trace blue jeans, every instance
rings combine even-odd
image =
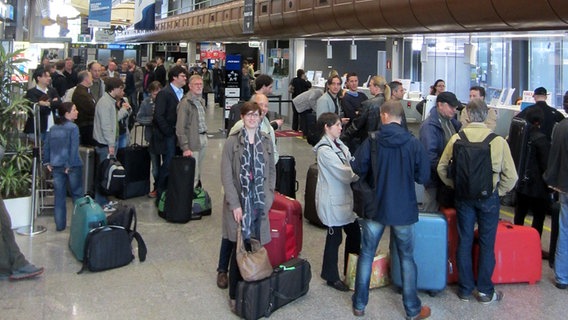
[[[414,225],[406,225],[402,226],[391,226],[391,231],[394,235],[394,241],[396,241],[402,272],[402,286],[403,304],[407,316],[415,316],[421,311],[421,302],[417,294],[417,272],[416,265],[414,261]],[[368,302],[370,280],[373,260],[380,240],[386,226],[372,220],[366,219],[359,219],[359,223],[361,227],[361,252],[358,260],[355,287],[355,292],[352,297],[353,307],[358,310],[364,310]]]
[[[151,164],[152,168],[151,171],[154,181],[154,190],[157,189],[157,186],[159,178],[160,157],[159,154],[158,154],[151,152],[150,153]]]
[[[66,206],[67,183],[69,183],[69,188],[73,201],[74,201],[83,196],[82,175],[82,167],[71,167],[66,175],[64,167],[54,167],[52,172],[54,183],[55,202],[54,217],[57,231],[63,231],[66,227],[66,219],[67,215]]]
[[[165,137],[166,149],[166,154],[162,155],[162,163],[159,169],[159,176],[157,188],[159,194],[160,194],[167,189],[167,181],[169,174],[169,167],[172,160],[175,154],[175,147],[176,140],[175,135],[171,137]]]
[[[116,150],[128,147],[130,141],[130,137],[129,132],[127,132],[123,134],[120,134],[117,140],[116,146]]]
[[[556,282],[563,284],[568,284],[568,194],[564,193],[560,193],[559,198],[560,202],[559,227],[557,243],[555,257],[555,274]]]
[[[478,273],[477,287],[478,291],[487,295],[492,295],[494,292],[494,286],[491,280],[495,265],[495,260],[494,249],[497,227],[499,219],[500,202],[497,192],[487,199],[477,200],[460,200],[456,199],[457,221],[459,239],[457,251],[457,264],[459,277],[458,282],[460,295],[469,296],[475,288],[475,283],[472,259],[472,249],[474,238],[474,230],[475,224],[477,221],[479,234],[479,244]]]
[[[100,165],[107,157],[109,153],[108,147],[99,147],[95,147],[95,148],[98,161],[97,166],[95,177],[95,200],[99,205],[103,206],[109,202],[107,197],[101,189],[100,180],[100,173],[98,169]]]

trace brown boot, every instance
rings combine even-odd
[[[412,317],[408,317],[407,315],[406,319],[411,320],[417,320],[426,319],[431,316],[431,311],[430,307],[426,306],[422,306],[419,314],[416,315]]]
[[[218,272],[217,279],[217,286],[222,289],[226,289],[228,286],[228,277],[226,272]]]

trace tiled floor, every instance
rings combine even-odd
[[[217,261],[221,236],[221,205],[222,193],[219,174],[220,153],[225,139],[217,131],[221,126],[222,109],[210,107],[208,111],[208,124],[211,137],[207,151],[203,182],[213,199],[213,214],[198,221],[192,221],[187,224],[170,224],[158,217],[152,199],[142,197],[124,201],[136,206],[139,219],[138,229],[144,238],[148,248],[147,262],[141,263],[137,261],[123,268],[97,273],[75,274],[82,266],[72,256],[67,245],[69,229],[57,234],[52,216],[39,216],[37,223],[46,226],[49,231],[34,237],[16,236],[23,253],[34,263],[47,269],[39,279],[18,282],[0,281],[0,319],[231,319],[236,317],[230,313],[227,303],[228,292],[217,288],[215,282]],[[455,295],[455,286],[451,285],[435,297],[420,292],[420,298],[432,308],[432,319],[561,319],[565,313],[568,291],[557,290],[553,285],[553,273],[546,260],[542,264],[542,280],[534,285],[522,284],[500,285],[496,287],[505,293],[504,300],[493,305],[484,306],[474,301],[462,302]],[[274,313],[272,319],[352,319],[350,293],[339,292],[327,286],[319,276],[326,231],[304,222],[304,242],[302,256],[311,262],[313,276],[308,294]],[[403,319],[404,315],[400,296],[390,286],[371,291],[365,319]],[[298,138],[278,138],[279,154],[290,154],[296,156],[299,187],[297,195],[302,204],[306,171],[315,158],[309,144]],[[384,235],[380,246],[384,251],[388,246],[388,235]],[[548,247],[549,232],[545,230],[542,243]],[[502,218],[511,219],[510,214],[504,212]],[[70,200],[67,207],[71,210]]]

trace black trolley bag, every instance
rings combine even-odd
[[[84,253],[83,265],[78,274],[80,274],[87,269],[93,272],[106,270],[121,267],[130,263],[135,259],[132,250],[132,241],[134,237],[137,240],[138,246],[138,257],[141,262],[145,261],[147,252],[146,246],[142,238],[138,232],[134,231],[130,231],[121,226],[113,225],[108,225],[92,229],[87,236]]]
[[[136,130],[134,130],[135,138],[135,143],[128,147],[119,149],[117,153],[117,158],[122,164],[126,172],[126,176],[123,183],[122,191],[115,196],[121,199],[127,199],[147,195],[150,191],[150,168],[151,160],[149,151],[147,146],[143,146],[136,142]]]
[[[269,278],[252,282],[240,281],[237,285],[236,302],[237,314],[246,319],[258,319],[262,317],[269,317],[274,311],[308,293],[311,276],[311,267],[308,261],[300,258],[294,258],[277,267]]]
[[[307,174],[304,198],[304,216],[310,223],[314,225],[323,228],[327,227],[322,223],[317,214],[317,210],[315,200],[316,189],[317,185],[318,171],[318,166],[316,162],[309,167]]]
[[[298,188],[298,183],[296,180],[296,162],[294,157],[289,155],[281,155],[276,165],[276,186],[275,190],[287,196],[296,199],[296,192]]]
[[[178,157],[173,158],[170,165],[164,208],[161,217],[169,222],[178,223],[186,223],[191,220],[192,212],[194,189],[194,180],[196,160],[192,157]]]

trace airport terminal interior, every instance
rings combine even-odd
[[[217,61],[225,68],[227,57],[236,57],[237,62],[251,61],[256,72],[270,75],[274,80],[269,116],[286,119],[281,130],[291,131],[292,106],[288,85],[298,69],[303,68],[316,88],[322,88],[331,71],[358,73],[359,89],[369,95],[367,80],[374,75],[384,76],[387,81],[400,80],[406,92],[403,104],[411,132],[417,137],[422,116],[416,111],[416,105],[425,98],[427,108],[435,104],[435,96],[429,95],[431,85],[439,78],[445,81],[446,91],[454,92],[460,101],[469,101],[469,87],[481,86],[487,90],[486,102],[499,111],[495,133],[506,137],[513,117],[521,108],[513,102],[520,97],[526,105],[533,102],[533,89],[543,86],[548,90],[547,103],[560,110],[568,84],[568,8],[564,0],[490,0],[484,1],[396,0],[190,0],[136,1],[156,4],[154,29],[139,30],[134,27],[134,0],[97,1],[69,0],[0,0],[0,44],[9,52],[22,49],[21,56],[30,60],[17,66],[31,73],[46,56],[52,63],[70,56],[79,70],[95,59],[105,66],[111,60],[122,61],[133,59],[141,68],[157,56],[164,57],[167,69],[179,60],[191,68],[204,61],[211,67]],[[16,240],[26,258],[46,270],[37,278],[19,281],[0,280],[0,319],[112,319],[238,319],[229,309],[228,292],[216,286],[217,268],[221,238],[223,192],[220,179],[221,152],[225,141],[224,118],[231,106],[239,100],[238,80],[234,77],[233,89],[237,94],[216,105],[211,94],[206,114],[209,138],[201,182],[212,198],[212,215],[184,224],[169,223],[158,216],[154,200],[145,196],[117,201],[136,207],[138,219],[137,229],[148,247],[147,261],[135,260],[127,266],[107,271],[76,273],[82,268],[68,247],[73,207],[71,199],[67,199],[67,230],[56,232],[52,208],[41,208],[34,223],[36,228],[45,227],[47,231],[33,236],[16,234]],[[547,260],[542,260],[542,275],[537,283],[496,284],[496,289],[504,293],[504,300],[488,305],[458,299],[456,284],[450,284],[441,292],[419,292],[419,298],[432,309],[431,319],[477,319],[481,320],[560,319],[565,316],[568,291],[555,288],[554,273]],[[308,293],[273,313],[271,319],[353,319],[351,292],[341,292],[327,285],[320,275],[327,229],[315,227],[303,218],[303,249],[300,256],[311,264],[312,277]],[[298,186],[296,197],[303,206],[307,170],[315,161],[315,153],[304,138],[293,135],[276,138],[279,154],[295,156]],[[371,290],[364,319],[403,319],[405,315],[401,296],[393,284]],[[90,15],[90,4],[111,3],[112,15],[98,27]],[[551,234],[551,217],[546,217],[541,243],[542,251],[548,251]],[[513,207],[501,206],[500,219],[513,221]],[[389,253],[389,229],[380,242],[379,253]],[[30,87],[35,86],[29,77],[15,79]],[[138,140],[131,134],[131,142],[139,142],[142,129],[138,127]],[[524,225],[530,225],[532,218],[529,214]],[[342,271],[343,244],[339,261]]]
[[[47,232],[32,237],[17,235],[16,240],[26,257],[34,264],[45,267],[45,273],[36,279],[14,282],[5,280],[0,282],[0,306],[3,319],[237,319],[228,308],[228,291],[216,287],[216,272],[221,236],[221,213],[223,192],[220,181],[220,154],[226,138],[218,129],[223,127],[221,108],[210,105],[207,110],[209,139],[202,182],[212,197],[213,215],[185,224],[171,224],[159,217],[153,199],[142,197],[120,201],[135,206],[138,217],[138,230],[144,239],[148,249],[147,261],[140,263],[137,259],[128,266],[102,272],[77,274],[81,267],[68,248],[69,228],[62,232],[56,232],[52,214],[47,210],[37,218],[36,224],[47,227]],[[419,292],[419,298],[433,309],[431,319],[495,319],[504,320],[527,319],[560,319],[565,312],[568,291],[554,288],[554,273],[544,259],[541,280],[535,284],[524,283],[496,285],[496,289],[504,292],[503,301],[485,306],[476,301],[462,302],[456,295],[457,285],[450,285],[433,297],[426,292]],[[314,226],[303,220],[304,239],[301,257],[311,262],[312,276],[309,291],[306,295],[274,312],[270,319],[352,319],[351,302],[352,292],[340,292],[328,286],[320,276],[326,230]],[[405,315],[401,297],[392,285],[372,290],[364,319],[403,319]],[[310,145],[303,139],[296,137],[279,137],[277,143],[280,155],[295,155],[299,188],[295,196],[303,204],[306,173],[310,164],[316,161]],[[547,217],[542,239],[542,250],[548,250],[551,218]],[[512,207],[501,207],[501,219],[512,221]],[[388,252],[388,230],[380,244],[381,252]],[[68,227],[73,210],[72,201],[68,199]],[[419,126],[411,125],[410,130],[417,136]],[[290,124],[285,122],[284,129],[289,129]]]

